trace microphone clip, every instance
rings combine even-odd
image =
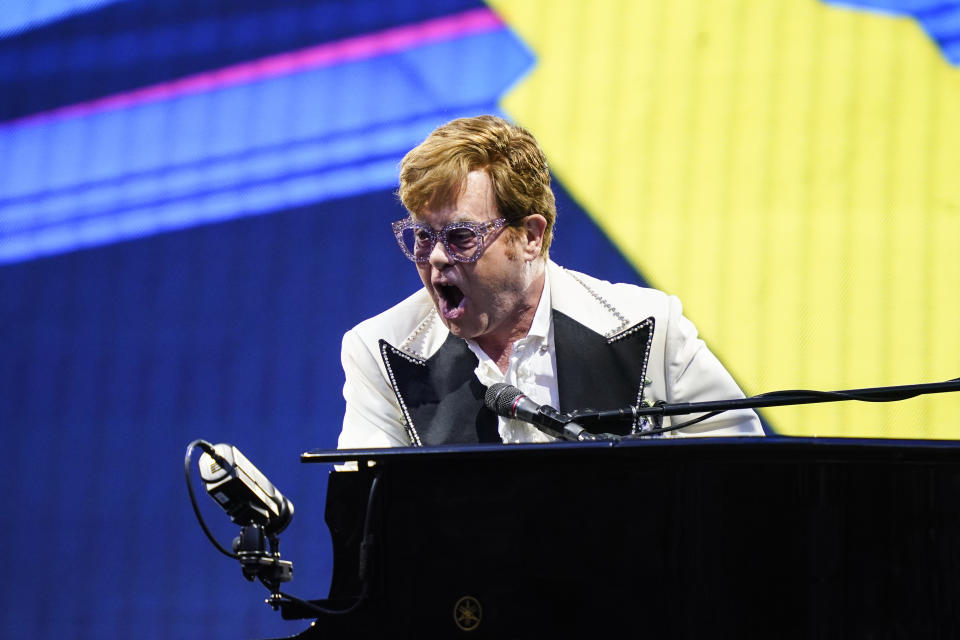
[[[292,580],[293,574],[293,563],[282,559],[279,550],[279,539],[277,534],[268,534],[260,524],[249,524],[241,528],[240,534],[233,542],[233,548],[241,565],[243,575],[249,582],[257,578],[271,591],[271,597],[275,602],[267,602],[276,610],[280,603],[276,599],[279,594],[280,584]]]

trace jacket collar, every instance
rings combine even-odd
[[[549,262],[549,281],[557,358],[557,373],[561,412],[592,407],[606,409],[640,404],[643,400],[646,372],[654,330],[653,317],[634,323],[594,289],[588,279]],[[496,416],[483,405],[485,389],[474,374],[478,360],[464,341],[450,334],[433,310],[397,348],[381,340],[381,354],[403,414],[412,445],[464,442],[499,441]]]
[[[629,318],[625,313],[599,294],[587,277],[572,271],[567,270],[549,260],[548,267],[551,274],[551,291],[553,298],[553,309],[562,313],[569,318],[605,337],[611,337],[625,330],[641,318]]]
[[[628,329],[644,318],[631,318],[599,294],[586,277],[563,268],[552,261],[547,260],[547,281],[552,309],[604,337],[612,337]],[[408,336],[395,347],[416,358],[428,359],[444,345],[450,334],[432,304],[425,317]]]

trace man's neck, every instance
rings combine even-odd
[[[541,261],[538,275],[534,276],[527,290],[527,294],[522,303],[517,307],[515,317],[504,332],[486,335],[476,338],[477,345],[495,362],[502,373],[506,373],[512,352],[514,342],[526,337],[532,325],[543,292],[545,280],[545,263]]]

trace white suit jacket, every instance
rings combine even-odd
[[[743,392],[701,339],[692,323],[682,315],[681,301],[660,291],[627,284],[614,284],[562,268],[551,261],[548,265],[557,360],[557,379],[561,411],[586,408],[611,409],[657,402],[678,403],[743,398]],[[478,361],[463,340],[451,335],[438,315],[429,294],[423,288],[394,307],[363,322],[345,334],[342,345],[346,408],[339,448],[363,448],[487,441],[498,441],[495,415],[483,407],[484,388],[473,373]],[[764,435],[758,417],[751,409],[723,413],[670,435]],[[673,419],[681,423],[691,416],[678,416]]]

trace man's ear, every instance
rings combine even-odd
[[[523,226],[524,235],[523,254],[524,261],[528,261],[538,258],[540,254],[547,222],[543,216],[538,214],[531,214],[524,219]]]

